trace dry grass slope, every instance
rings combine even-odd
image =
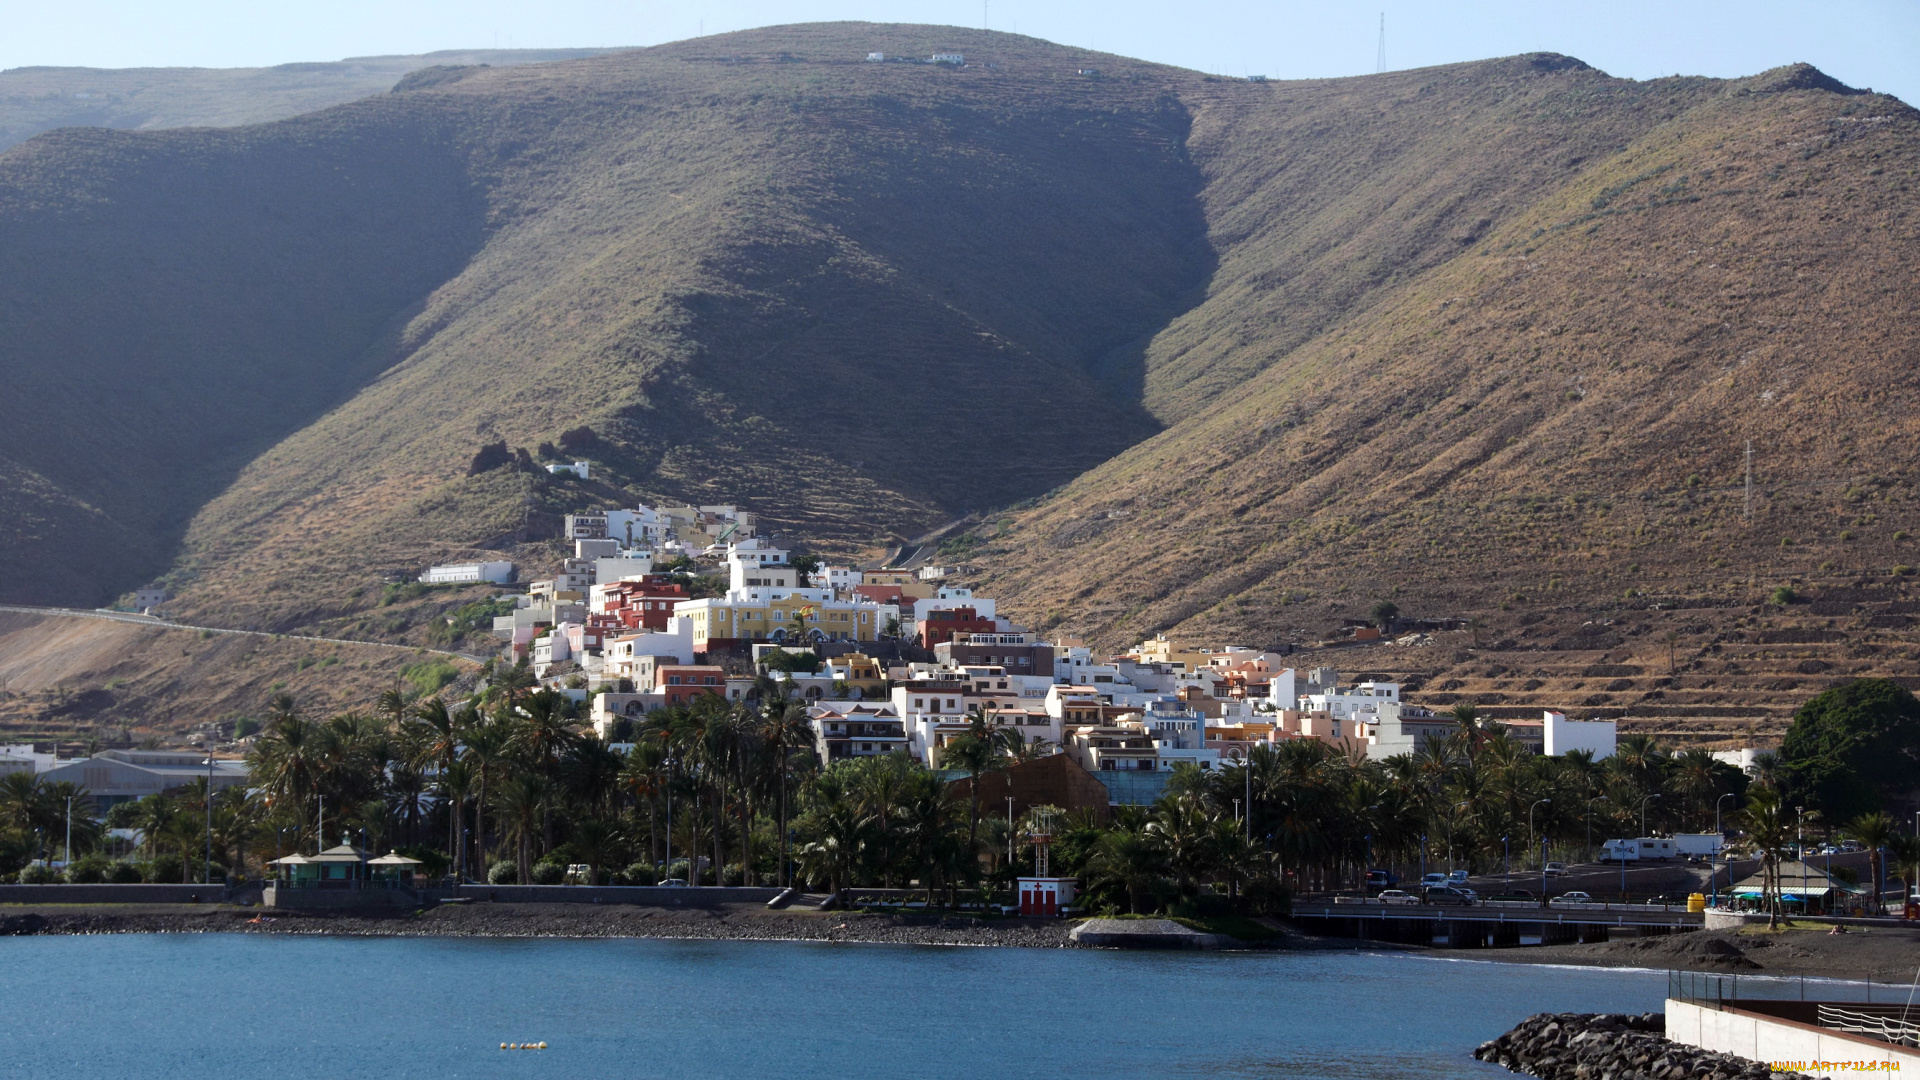
[[[382,580],[437,560],[495,551],[542,566],[561,512],[634,497],[732,498],[844,551],[994,507],[979,535],[997,567],[981,585],[1028,622],[1118,645],[1158,630],[1259,644],[1305,639],[1387,597],[1411,614],[1480,614],[1517,652],[1583,651],[1578,668],[1645,665],[1577,646],[1580,626],[1620,621],[1735,647],[1734,633],[1874,631],[1831,658],[1780,655],[1711,676],[1761,695],[1807,663],[1897,665],[1903,628],[1874,623],[1904,599],[1913,523],[1914,185],[1920,178],[1920,117],[1895,99],[1851,92],[1803,66],[1741,80],[1618,80],[1567,57],[1535,55],[1348,80],[1247,84],[977,30],[838,24],[775,28],[551,65],[434,71],[378,98],[234,132],[55,133],[0,156],[0,271],[23,286],[0,297],[0,370],[27,392],[0,403],[0,468],[12,482],[0,594],[94,601],[167,569],[183,616],[226,625],[340,631],[417,642],[454,597],[380,606]],[[1684,684],[1595,689],[1552,664],[1482,660],[1495,641],[1419,661],[1429,685],[1519,708],[1576,695],[1606,709],[1717,688]],[[591,484],[511,468],[464,475],[479,443],[533,447],[583,423],[596,431]],[[1858,600],[1828,616],[1761,604],[1779,586]],[[963,51],[968,66],[863,62],[866,52]],[[1756,447],[1752,514],[1740,489],[1746,440]],[[1715,613],[1673,628],[1651,610]]]

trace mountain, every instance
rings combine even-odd
[[[330,62],[285,64],[264,68],[169,68],[107,69],[72,67],[23,67],[0,71],[0,151],[52,128],[68,127],[147,129],[212,126],[227,127],[278,120],[387,91],[406,74],[432,67],[534,63],[603,54],[606,49],[451,50],[419,55],[362,57]]]
[[[381,582],[432,561],[497,550],[536,567],[553,558],[558,514],[633,496],[739,501],[830,551],[853,552],[981,514],[946,550],[980,555],[981,585],[1030,622],[1116,644],[1157,629],[1266,643],[1322,628],[1388,597],[1411,615],[1538,605],[1762,595],[1789,575],[1895,575],[1910,511],[1915,113],[1799,66],[1736,81],[1620,79],[1546,53],[1338,81],[1233,81],[1009,35],[949,28],[832,24],[758,30],[552,64],[424,69],[385,94],[279,122],[217,131],[51,131],[0,155],[0,372],[20,391],[0,401],[0,598],[94,603],[163,575],[187,621],[417,641],[437,609],[396,607]],[[549,476],[537,463],[566,433],[565,456],[592,460],[592,481]],[[1750,518],[1739,487],[1749,437],[1759,484]]]

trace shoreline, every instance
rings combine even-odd
[[[670,906],[555,903],[475,903],[388,914],[285,911],[214,904],[0,905],[0,937],[137,933],[228,933],[394,937],[721,940],[940,945],[1029,948],[1091,948],[1069,938],[1084,920],[851,911],[769,910],[756,903]],[[1435,959],[1593,968],[1676,969],[1759,976],[1824,978],[1908,986],[1920,978],[1920,928],[1876,928],[1831,936],[1823,930],[1701,931],[1655,938],[1628,938],[1602,943],[1484,949],[1438,948],[1309,935],[1281,920],[1273,940],[1224,945],[1228,951],[1391,953]]]

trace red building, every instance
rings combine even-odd
[[[968,607],[929,611],[921,621],[920,639],[922,648],[931,651],[938,644],[951,642],[956,633],[993,633],[997,628],[994,619],[979,617],[975,608]]]
[[[636,580],[624,580],[594,587],[599,612],[617,616],[621,625],[629,629],[657,631],[664,631],[677,603],[691,598],[685,586],[674,584],[668,574],[648,574]]]
[[[662,665],[656,668],[656,684],[653,692],[664,694],[666,705],[685,704],[702,695],[711,695],[725,698],[726,669],[717,665]]]

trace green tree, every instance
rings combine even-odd
[[[1882,809],[1891,797],[1912,787],[1912,778],[1920,769],[1920,699],[1889,679],[1858,679],[1826,691],[1805,702],[1796,712],[1779,752],[1790,790],[1805,798],[1808,806],[1819,808],[1828,820],[1848,820]]]

